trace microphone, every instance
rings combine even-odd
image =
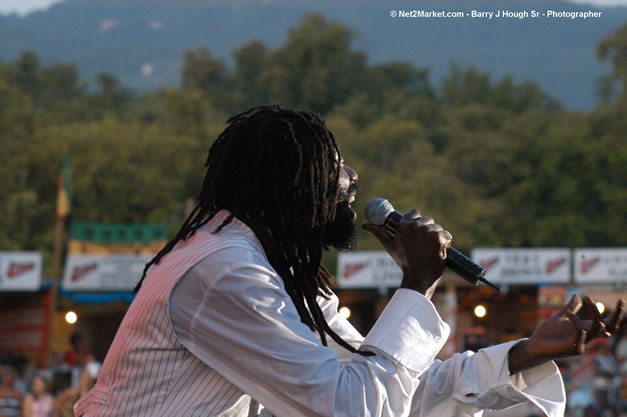
[[[473,285],[477,285],[481,282],[491,287],[500,292],[500,288],[484,278],[486,270],[452,247],[447,248],[446,266],[452,270],[463,279]],[[392,237],[396,237],[396,231],[401,220],[402,216],[399,212],[395,211],[393,207],[388,200],[381,198],[373,198],[367,205],[365,211],[365,216],[368,222],[377,225],[382,225],[385,229]]]

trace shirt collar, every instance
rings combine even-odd
[[[247,225],[236,217],[233,217],[229,224],[224,227],[226,228],[233,228],[243,233],[249,238],[262,250],[262,245],[258,238],[252,229]],[[231,211],[224,209],[220,209],[214,216],[207,224],[211,231],[213,231],[218,227],[231,215]]]

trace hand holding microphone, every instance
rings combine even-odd
[[[373,233],[381,242],[403,271],[403,284],[424,294],[423,287],[427,284],[431,294],[435,289],[436,280],[441,276],[445,265],[449,267],[462,278],[471,284],[476,285],[482,282],[500,291],[498,287],[485,279],[485,270],[455,249],[451,247],[452,236],[439,225],[435,223],[431,217],[421,217],[417,210],[412,210],[403,215],[395,211],[391,204],[386,200],[381,198],[375,198],[368,203],[365,213],[368,223],[362,227]],[[414,288],[416,284],[415,280],[420,282],[419,288]]]
[[[438,279],[442,276],[445,266],[446,250],[451,244],[452,236],[430,217],[422,217],[418,210],[411,210],[403,215],[397,214],[394,221],[395,235],[393,236],[382,223],[375,222],[367,216],[371,224],[363,224],[363,229],[373,233],[383,245],[386,250],[400,267],[403,273],[401,288],[407,288],[417,291],[430,298],[437,286]]]

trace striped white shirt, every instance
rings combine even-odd
[[[484,408],[499,409],[530,399],[554,417],[563,413],[564,394],[561,379],[552,363],[509,377],[506,355],[512,343],[489,348],[474,356],[470,351],[443,362],[433,360],[448,337],[448,327],[440,318],[431,301],[411,290],[398,290],[365,339],[337,313],[337,297],[319,301],[330,326],[348,342],[378,353],[370,357],[351,354],[339,346],[323,346],[315,333],[302,323],[281,279],[268,262],[259,241],[247,226],[236,220],[217,234],[211,233],[229,214],[224,210],[191,238],[180,244],[152,270],[124,319],[107,356],[96,387],[75,406],[76,416],[92,417],[143,416],[211,416],[240,417],[275,414],[280,417],[348,416],[472,416]]]

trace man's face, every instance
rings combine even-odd
[[[325,238],[325,244],[336,248],[340,250],[345,250],[353,248],[356,242],[356,213],[352,210],[351,203],[355,200],[355,196],[359,188],[357,184],[358,176],[355,170],[345,164],[343,160],[340,160],[340,174],[338,186],[339,191],[336,212],[336,216],[333,222],[328,226]]]

